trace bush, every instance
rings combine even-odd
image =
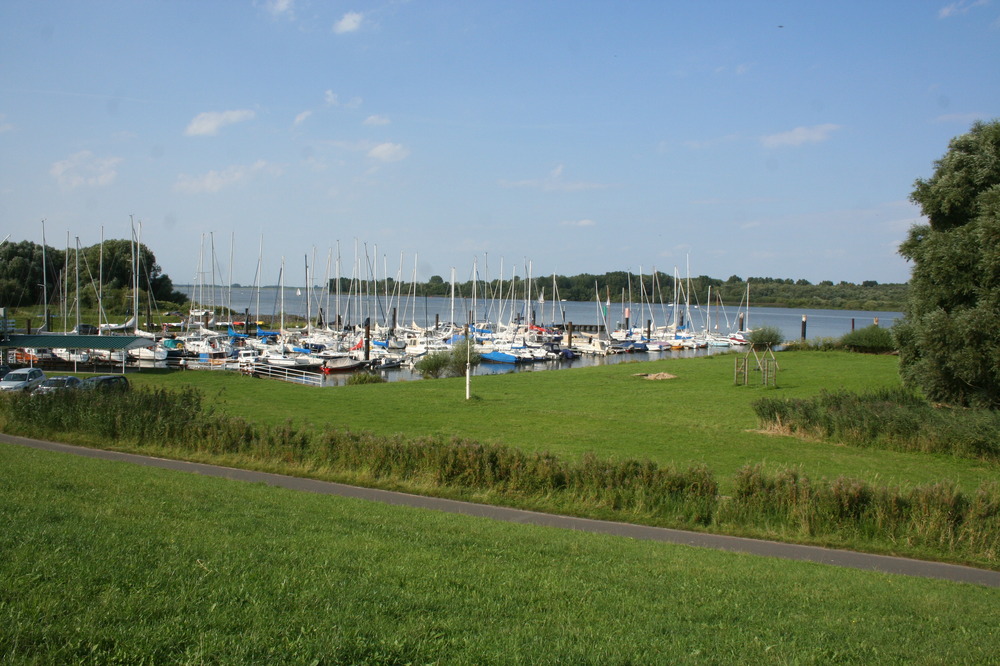
[[[948,453],[959,456],[991,461],[1000,460],[1000,414],[989,410],[975,410],[933,406],[906,388],[875,390],[859,394],[844,392],[824,392],[812,399],[784,399],[766,398],[756,401],[752,405],[762,428],[826,439],[855,446],[930,453]]]
[[[467,340],[453,343],[451,351],[434,352],[423,357],[414,365],[415,369],[422,373],[423,378],[456,377],[465,376],[467,365],[475,367],[481,363],[481,355],[474,350],[474,342]]]
[[[346,383],[348,386],[357,385],[385,383],[387,381],[383,376],[369,372],[359,372],[351,375],[348,379]]]
[[[891,330],[872,325],[852,332],[842,336],[841,341],[842,346],[850,351],[866,353],[884,353],[896,350],[896,344]]]
[[[770,326],[764,326],[752,330],[749,334],[748,341],[753,348],[757,350],[763,350],[769,348],[774,348],[780,345],[784,342],[783,334],[778,328]]]

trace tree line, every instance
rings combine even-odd
[[[102,243],[78,249],[59,249],[26,241],[4,244],[0,249],[0,306],[11,308],[27,308],[43,305],[47,299],[50,305],[62,303],[64,298],[74,303],[78,296],[80,308],[95,308],[100,298],[106,311],[119,313],[131,311],[134,279],[133,262],[133,244],[127,240],[107,240]],[[163,272],[151,250],[143,244],[138,244],[138,282],[141,307],[149,302],[179,304],[188,301],[187,295],[174,290],[172,279]]]
[[[537,300],[540,296],[571,301],[591,301],[672,303],[677,297],[682,303],[689,299],[692,304],[708,304],[710,287],[712,304],[737,305],[746,301],[749,287],[751,303],[757,306],[888,311],[901,311],[906,301],[907,285],[897,283],[881,284],[871,280],[860,283],[823,281],[815,285],[804,279],[797,280],[766,277],[751,277],[744,279],[735,275],[724,280],[702,275],[689,278],[679,278],[660,272],[641,275],[624,271],[616,271],[602,274],[556,275],[529,280],[524,279],[480,281],[467,280],[453,284],[436,275],[425,282],[414,283],[386,278],[366,287],[372,293],[397,293],[447,297],[454,291],[457,296],[470,297],[473,293],[486,298],[498,295]],[[339,278],[341,294],[358,290],[357,282],[347,278]],[[330,281],[331,290],[338,289],[337,278]]]

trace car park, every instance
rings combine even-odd
[[[83,379],[79,388],[89,390],[125,391],[129,389],[129,383],[126,377],[122,375],[102,375]]]
[[[46,377],[43,371],[37,368],[21,368],[8,372],[0,381],[0,391],[31,391],[45,381]]]
[[[59,376],[49,377],[36,388],[34,392],[40,394],[50,393],[79,388],[81,383],[80,379],[76,377],[67,375],[68,376]]]

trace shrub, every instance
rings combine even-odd
[[[764,326],[752,330],[749,334],[748,341],[753,348],[759,350],[770,348],[774,348],[782,344],[784,340],[782,332],[777,327],[769,326]]]
[[[851,351],[867,353],[884,353],[893,351],[897,348],[891,329],[882,328],[876,325],[872,325],[852,332],[841,337],[841,345]]]
[[[353,385],[376,384],[385,383],[387,380],[381,375],[368,372],[359,372],[351,375],[345,383],[350,386]]]
[[[766,398],[755,401],[752,406],[762,428],[828,439],[849,445],[929,453],[945,453],[984,460],[1000,460],[1000,414],[987,410],[935,407],[906,388],[875,390],[859,394],[842,391],[822,393],[812,399],[784,399]]]
[[[424,378],[454,377],[465,376],[467,365],[475,367],[481,363],[481,355],[474,350],[474,343],[468,339],[453,343],[452,350],[432,353],[421,358],[413,367],[421,373]]]

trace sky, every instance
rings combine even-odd
[[[335,274],[426,280],[438,276],[504,278],[622,271],[843,281],[906,282],[911,268],[896,250],[922,213],[908,200],[916,179],[929,177],[953,138],[1000,115],[1000,0],[695,1],[339,0],[96,1],[6,0],[0,3],[0,239],[42,241],[53,247],[89,246],[111,238],[130,238],[133,220],[173,283],[277,284],[282,265],[287,285],[321,281]]]

